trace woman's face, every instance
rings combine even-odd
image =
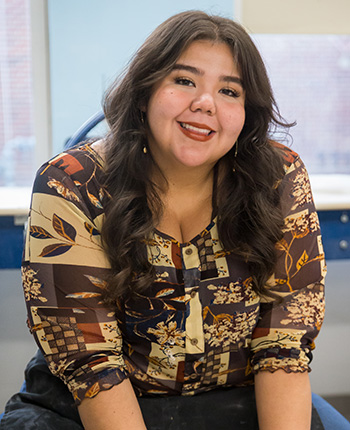
[[[208,41],[195,41],[188,47],[178,59],[172,71],[155,86],[147,107],[146,112],[149,130],[148,137],[149,148],[155,161],[165,174],[168,169],[206,166],[210,168],[233,147],[243,127],[245,119],[245,96],[240,75],[229,47],[223,43],[215,43]]]

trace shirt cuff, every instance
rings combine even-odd
[[[117,385],[129,377],[129,373],[126,369],[118,367],[109,367],[102,370],[97,373],[91,373],[91,372],[87,365],[81,368],[71,376],[66,379],[66,383],[70,392],[73,394],[74,401],[77,406],[86,398],[94,398],[99,392],[108,390]]]
[[[312,359],[312,355],[311,351],[306,351],[295,348],[288,349],[284,348],[273,347],[267,349],[261,350],[255,354],[251,361],[252,373],[255,374],[259,371],[263,370],[267,370],[271,372],[274,372],[281,369],[288,373],[296,373],[308,371],[309,372],[311,371],[309,364]]]

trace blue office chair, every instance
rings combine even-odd
[[[68,149],[72,147],[73,147],[86,139],[89,132],[105,119],[105,117],[103,111],[99,111],[89,118],[73,135],[73,136],[69,138],[65,144],[65,148],[63,149]]]

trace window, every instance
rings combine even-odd
[[[276,34],[262,34],[252,36],[265,61],[279,108],[283,117],[290,122],[297,121],[297,125],[290,130],[293,140],[292,148],[298,152],[305,162],[310,173],[341,173],[350,174],[350,35],[318,35]]]
[[[32,182],[35,165],[35,143],[33,125],[33,108],[32,97],[31,64],[30,19],[29,0],[2,0],[0,4],[0,186],[29,186]]]

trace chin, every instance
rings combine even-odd
[[[188,160],[190,161],[180,161],[181,164],[185,167],[190,168],[194,168],[192,169],[208,166],[206,167],[211,167],[216,163],[205,161],[207,162],[203,162],[192,160]]]
[[[209,157],[201,155],[203,154],[193,153],[187,153],[186,155],[182,154],[177,157],[176,158],[179,163],[186,167],[190,167],[194,168],[204,166],[210,166],[216,163]]]

